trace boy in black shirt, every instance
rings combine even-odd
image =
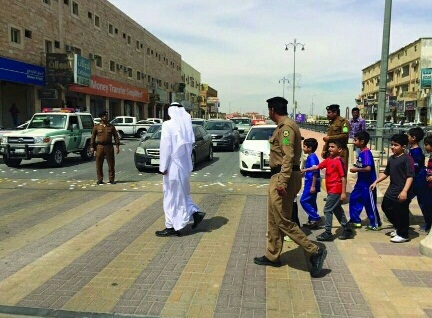
[[[384,196],[382,203],[382,209],[389,221],[395,226],[395,230],[389,234],[392,237],[390,241],[394,243],[401,243],[409,241],[409,205],[413,196],[413,191],[411,186],[413,182],[414,172],[414,163],[411,157],[404,153],[408,144],[408,136],[404,134],[396,134],[391,137],[391,148],[393,155],[389,157],[385,171],[379,177],[376,181],[371,184],[370,189],[374,190],[377,184],[390,176],[390,184]]]

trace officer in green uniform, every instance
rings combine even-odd
[[[321,155],[324,159],[328,157],[328,145],[329,141],[340,140],[342,144],[342,150],[341,157],[344,162],[346,171],[348,168],[348,157],[349,155],[347,146],[348,142],[349,135],[350,125],[348,120],[340,116],[339,105],[333,104],[326,107],[327,113],[327,118],[330,120],[327,132],[327,136],[323,137],[323,141],[326,141]]]
[[[300,159],[302,152],[301,135],[298,125],[291,119],[287,115],[287,106],[288,102],[285,98],[279,97],[275,97],[267,100],[269,113],[269,117],[278,125],[270,139],[270,166],[272,175],[269,183],[268,190],[267,231],[267,250],[264,256],[254,258],[254,263],[260,265],[277,267],[281,266],[280,254],[281,254],[285,235],[289,237],[306,251],[311,254],[311,269],[310,273],[312,277],[316,277],[320,275],[322,268],[323,262],[327,254],[326,250],[311,242],[305,234],[296,223],[291,220],[294,200],[301,187],[302,181],[302,176],[300,170]]]

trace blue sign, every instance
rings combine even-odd
[[[421,89],[426,88],[431,88],[432,86],[432,68],[422,68],[421,71],[421,80],[420,87]]]
[[[0,80],[2,80],[34,85],[45,86],[45,69],[42,67],[9,59],[5,58],[0,58]]]
[[[76,54],[74,54],[74,83],[79,85],[86,86],[90,86],[91,69],[91,65],[90,60],[85,58],[80,55]]]

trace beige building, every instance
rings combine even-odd
[[[179,100],[185,108],[190,113],[192,117],[199,118],[203,117],[199,106],[200,96],[201,77],[201,73],[184,61],[182,59],[181,66],[181,80],[184,85],[184,92],[176,93],[180,99]]]
[[[222,118],[220,114],[219,113],[219,103],[218,94],[217,90],[216,90],[207,84],[201,84],[200,89],[200,104],[199,104],[201,109],[204,114],[204,118],[208,119],[213,118]]]
[[[398,122],[404,117],[406,122],[414,122],[431,123],[432,114],[431,109],[430,84],[430,80],[432,64],[432,38],[421,38],[390,54],[388,62],[387,89],[387,103],[385,111],[385,116],[386,120]],[[377,111],[379,83],[381,60],[367,67],[362,70],[362,92],[359,99],[362,116],[367,119],[376,119]]]
[[[172,94],[182,79],[180,54],[165,44],[106,0],[89,1],[79,0],[21,0],[2,2],[8,8],[0,11],[0,107],[0,126],[11,127],[12,122],[9,110],[12,103],[16,103],[19,110],[19,121],[22,122],[44,107],[56,107],[65,106],[90,111],[96,118],[100,111],[107,110],[111,117],[118,115],[133,115],[139,118],[156,117],[166,117],[166,109],[172,99]],[[91,75],[88,87],[51,81],[46,82],[46,58],[53,53],[62,54],[71,63],[63,70],[69,72],[79,57],[82,62],[84,57],[91,66]],[[191,89],[191,96],[198,96],[199,92]]]

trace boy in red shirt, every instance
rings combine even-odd
[[[316,237],[318,241],[330,241],[333,239],[332,228],[333,214],[334,214],[343,228],[343,233],[338,238],[342,240],[353,238],[353,230],[350,228],[346,218],[345,213],[341,205],[346,198],[346,170],[343,161],[340,156],[342,149],[342,144],[337,140],[333,140],[329,142],[329,149],[328,149],[330,156],[328,157],[318,165],[305,169],[300,170],[304,172],[317,170],[325,168],[326,170],[325,180],[326,184],[327,196],[326,203],[324,208],[325,224],[325,231]]]

